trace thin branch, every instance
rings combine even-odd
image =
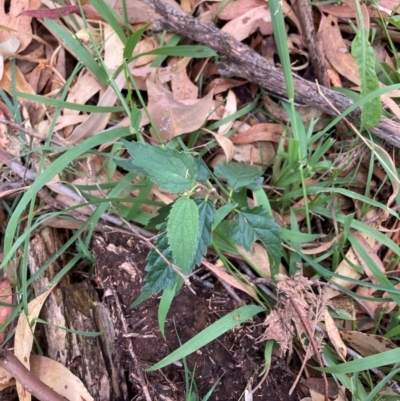
[[[13,376],[27,391],[41,401],[66,401],[64,397],[63,397],[36,377],[33,373],[28,370],[12,352],[4,349],[0,349],[0,366]]]
[[[240,77],[257,84],[276,97],[287,100],[287,93],[285,80],[283,74],[270,64],[260,55],[248,46],[240,42],[230,35],[223,32],[211,23],[204,24],[200,23],[194,18],[179,11],[161,0],[142,0],[153,7],[158,14],[162,16],[162,20],[153,21],[153,30],[158,31],[166,30],[178,33],[194,41],[208,46],[226,58],[226,62],[218,64],[220,75]],[[337,116],[336,112],[325,102],[324,97],[328,99],[341,113],[353,104],[351,100],[343,95],[326,88],[319,89],[315,83],[306,80],[294,73],[295,101],[322,111],[333,116]],[[400,148],[400,124],[387,118],[381,118],[380,123],[370,131],[376,136],[395,146]],[[349,114],[347,118],[356,126],[360,126],[361,109],[359,108]]]

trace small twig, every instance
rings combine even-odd
[[[8,120],[4,118],[0,117],[0,122],[26,134],[26,135],[45,141],[48,139],[45,136],[41,135],[36,132],[32,130],[27,129],[16,123]],[[71,148],[72,146],[65,143],[53,136],[50,140],[53,143],[59,146],[61,146],[67,148]]]
[[[143,373],[139,365],[139,363],[133,348],[132,339],[127,338],[127,342],[129,353],[132,359],[136,374],[136,378],[142,388],[146,401],[150,401],[152,400],[147,386],[144,377]],[[128,330],[128,325],[126,321],[118,295],[115,290],[111,287],[117,310],[119,314],[122,325],[124,335],[128,335],[129,331]]]
[[[308,324],[305,320],[303,315],[300,310],[296,302],[290,297],[288,297],[292,305],[299,317],[306,332],[313,349],[314,352],[317,358],[319,364],[321,368],[324,368],[324,364],[322,360],[320,351],[316,343],[315,344],[314,334],[312,333],[310,328]],[[325,401],[329,401],[328,392],[329,387],[327,377],[325,372],[322,372],[323,379],[324,383],[324,391]]]
[[[11,352],[4,349],[0,349],[0,366],[13,376],[26,390],[38,399],[42,401],[66,401],[64,397],[63,397],[46,384],[40,380],[21,363],[17,357]]]

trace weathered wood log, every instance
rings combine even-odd
[[[108,311],[100,301],[96,292],[88,279],[76,283],[71,277],[71,273],[67,273],[49,296],[44,305],[40,316],[50,324],[44,326],[46,341],[46,352],[49,357],[62,363],[81,379],[90,393],[96,401],[121,401],[127,399],[127,387],[123,370],[115,362],[115,357],[113,349],[114,331],[113,325]],[[29,253],[29,268],[32,276],[61,248],[63,243],[58,230],[47,227],[37,233],[30,242]],[[54,278],[65,266],[67,261],[63,254],[33,281],[33,285],[36,295],[42,292]],[[55,326],[83,332],[102,332],[101,336],[90,337],[65,331]]]

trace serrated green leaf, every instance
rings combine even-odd
[[[132,159],[128,160],[115,160],[115,164],[120,167],[126,170],[126,171],[133,172],[144,177],[149,177],[147,171],[137,166],[136,166],[132,163]]]
[[[191,189],[195,184],[195,179],[197,171],[194,159],[189,153],[182,152],[166,147],[154,146],[147,144],[123,141],[126,148],[132,157],[132,164],[137,167],[143,169],[153,182],[159,185],[160,189],[173,193],[180,193]]]
[[[196,171],[197,171],[195,179],[196,179],[196,181],[204,183],[205,181],[206,183],[209,178],[209,171],[206,166],[202,158],[196,158],[194,159],[196,166]]]
[[[221,162],[215,167],[214,171],[215,175],[219,177],[227,180],[228,186],[231,189],[236,192],[243,188],[255,189],[259,187],[263,180],[260,176],[261,176],[263,172],[260,168],[253,166],[241,163],[233,162],[225,163],[227,162]]]
[[[359,73],[361,93],[361,98],[380,88],[379,83],[376,73],[375,68],[376,59],[374,51],[367,39],[366,30],[362,26],[359,30],[352,43],[352,53],[357,65]],[[361,124],[360,131],[374,127],[379,123],[382,113],[382,105],[380,97],[376,97],[363,105],[361,119]]]
[[[198,207],[198,224],[199,228],[198,241],[194,262],[196,266],[200,265],[202,256],[206,255],[207,251],[207,247],[211,244],[212,238],[212,226],[214,219],[216,210],[214,205],[211,201],[202,199],[194,199]]]
[[[148,273],[145,278],[146,283],[142,288],[140,296],[132,303],[131,307],[135,307],[146,300],[152,295],[157,293],[163,289],[172,289],[179,278],[177,274],[159,254],[155,249],[151,249],[147,257],[148,262],[145,269]],[[154,245],[167,260],[173,263],[172,252],[168,243],[168,239],[165,230],[166,232],[167,225],[165,224],[159,228],[161,233],[154,243]]]
[[[173,205],[170,212],[167,225],[167,232],[168,242],[171,248],[174,261],[177,266],[181,269],[184,274],[188,274],[193,264],[194,258],[198,244],[199,228],[199,212],[195,201],[187,197],[181,197],[176,200]]]
[[[267,209],[259,205],[258,207],[252,208],[245,207],[241,208],[234,218],[231,225],[230,234],[232,238],[237,244],[242,246],[249,251],[251,251],[251,245],[253,241],[259,240],[263,242],[267,249],[272,262],[271,266],[278,266],[282,255],[282,250],[280,234],[281,230],[280,226],[275,223],[274,219]]]
[[[158,209],[157,214],[158,215],[150,219],[149,223],[145,226],[147,230],[153,229],[158,227],[157,226],[161,224],[166,223],[171,209],[172,207],[172,203],[169,204],[164,206]]]

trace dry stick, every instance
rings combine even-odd
[[[292,305],[296,311],[303,325],[313,349],[314,352],[317,358],[319,364],[321,368],[324,368],[324,364],[322,360],[320,351],[317,346],[314,339],[314,334],[312,333],[310,328],[307,322],[301,312],[296,302],[290,297],[288,297]],[[322,372],[323,379],[324,383],[324,391],[325,401],[329,401],[328,392],[328,382],[327,377],[325,372]]]
[[[158,31],[166,30],[178,33],[192,40],[210,47],[221,55],[226,57],[227,61],[218,65],[221,75],[241,77],[259,85],[272,95],[282,99],[287,99],[287,93],[285,80],[283,74],[252,49],[238,41],[230,35],[222,32],[211,23],[205,24],[200,23],[194,18],[182,13],[160,0],[142,0],[154,8],[156,12],[165,19],[153,21],[153,30]],[[326,97],[341,113],[354,103],[345,96],[326,88],[318,89],[317,85],[302,78],[294,74],[295,101],[322,111],[333,116],[338,115],[325,100]],[[400,148],[400,124],[385,118],[381,118],[380,123],[370,131],[376,136],[395,146]],[[356,126],[360,126],[361,109],[357,108],[346,117]]]
[[[38,399],[42,401],[66,401],[66,399],[56,392],[50,387],[37,378],[33,373],[28,370],[12,352],[4,349],[0,349],[0,366],[13,376],[26,390]]]
[[[46,137],[32,130],[27,129],[16,123],[1,117],[0,118],[0,122],[26,134],[26,135],[39,139],[46,142],[47,138]],[[50,141],[57,145],[67,148],[71,148],[72,146],[65,143],[55,137],[51,137]]]
[[[301,34],[306,44],[310,56],[310,60],[315,74],[319,83],[325,87],[330,88],[330,82],[326,67],[325,56],[321,39],[319,35],[315,32],[312,10],[312,6],[308,0],[297,0],[291,3],[300,22],[302,30]]]
[[[139,365],[139,363],[135,353],[133,349],[132,339],[127,338],[128,348],[130,355],[132,358],[134,366],[136,373],[136,378],[141,386],[145,397],[147,401],[151,401],[151,397],[143,375],[143,373]],[[111,289],[121,321],[123,330],[123,334],[128,335],[128,326],[122,308],[118,295],[115,291],[111,285]]]

